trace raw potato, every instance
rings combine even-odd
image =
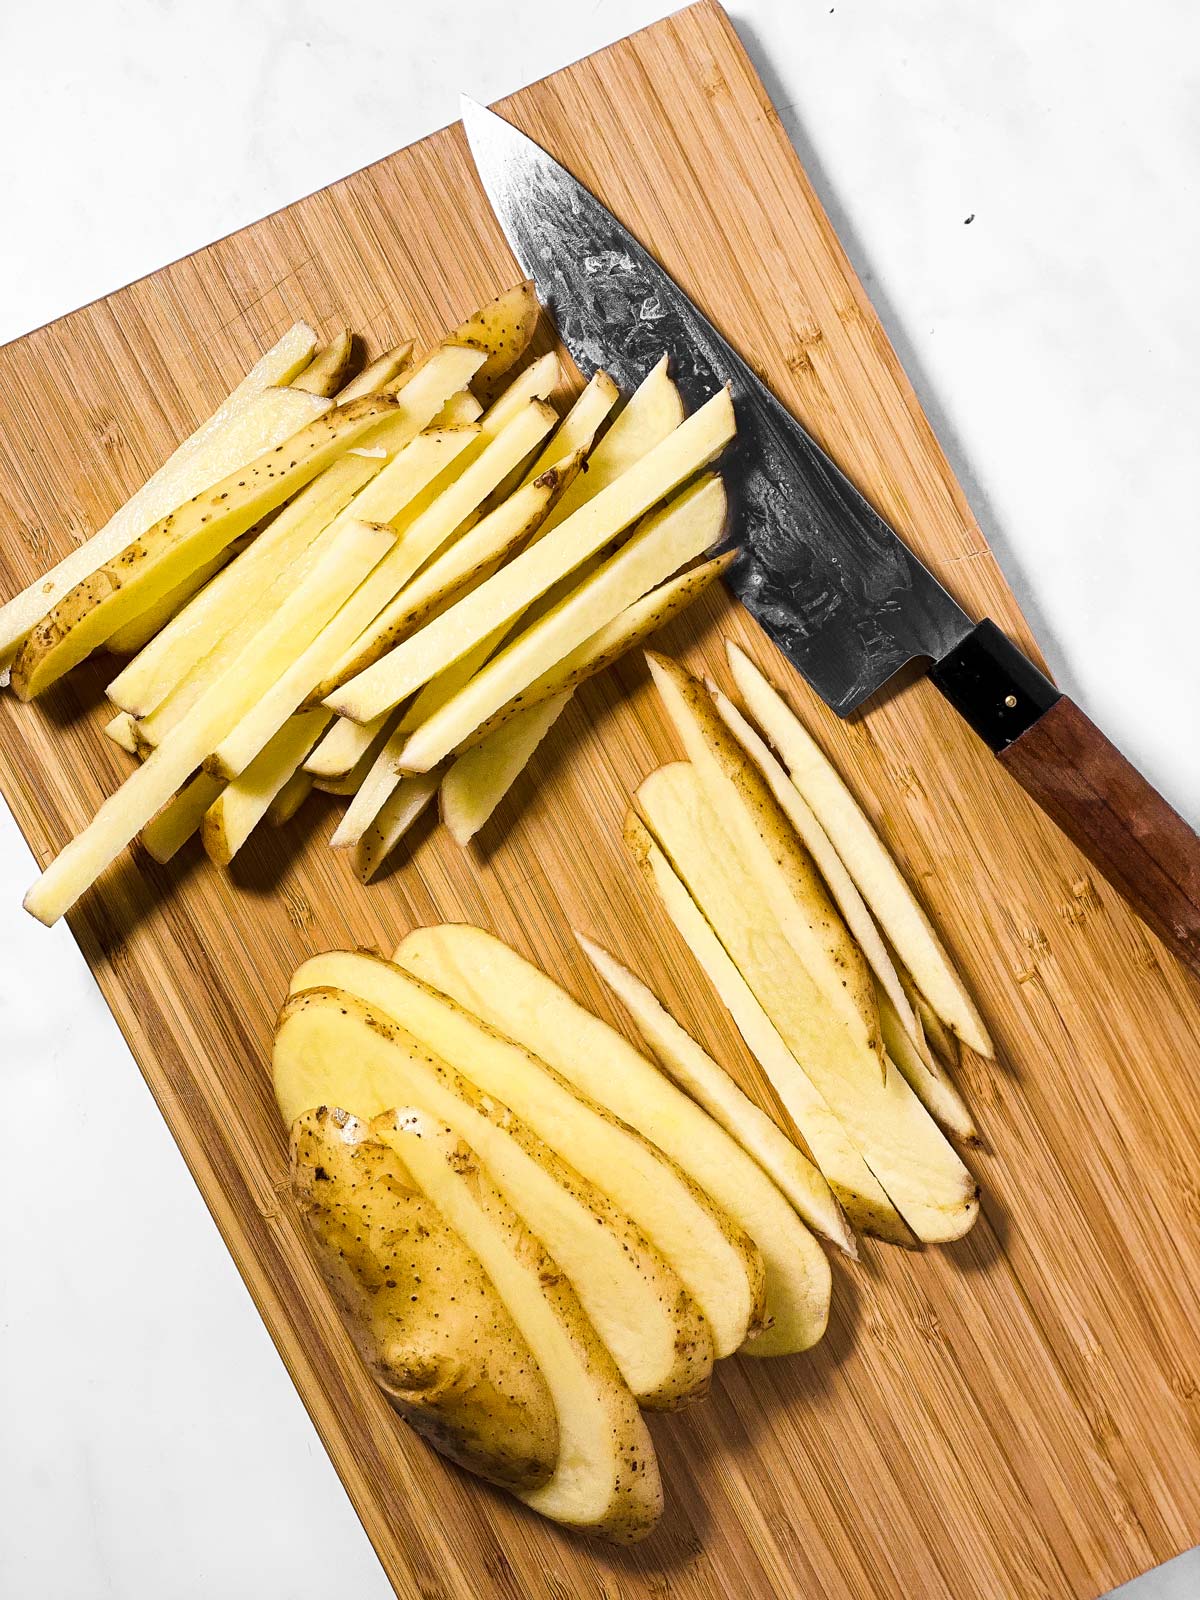
[[[889,997],[880,991],[880,1016],[884,1039],[890,1060],[901,1072],[920,1101],[939,1124],[953,1137],[965,1143],[978,1143],[978,1136],[970,1110],[952,1082],[927,1049],[923,1054],[902,1022]]]
[[[411,1178],[395,1148],[372,1137],[366,1125],[341,1110],[308,1110],[291,1126],[290,1185],[310,1232],[319,1266],[357,1352],[396,1411],[438,1450],[472,1472],[511,1490],[528,1490],[549,1482],[559,1457],[559,1432],[553,1397],[536,1361],[480,1261]]]
[[[376,758],[393,731],[394,714],[383,720],[376,729],[371,741],[349,773],[339,778],[314,777],[314,785],[324,792],[342,797],[355,796],[368,775]]]
[[[747,1287],[750,1297],[746,1354],[777,1355],[806,1351],[822,1337],[827,1321],[831,1288],[830,1267],[819,1246],[773,1183],[727,1132],[614,1029],[579,1004],[544,973],[487,932],[461,923],[418,930],[404,944],[409,955],[440,989],[483,1020],[539,1057],[580,1091],[637,1130],[679,1165],[745,1232],[758,1251],[747,1253]]]
[[[120,711],[105,725],[104,732],[108,738],[132,755],[137,755],[138,749],[135,733],[134,721],[127,712]]]
[[[286,1121],[301,1105],[326,1100],[354,1106],[357,1114],[374,1116],[400,1104],[421,1104],[473,1145],[493,1181],[571,1279],[587,1314],[641,1404],[671,1410],[706,1392],[713,1360],[711,1337],[704,1319],[672,1268],[610,1200],[525,1127],[512,1111],[429,1052],[383,1011],[360,998],[364,964],[381,960],[361,953],[333,952],[307,961],[294,976],[285,1017],[299,999],[321,994],[324,1036],[343,1041],[338,1051],[295,1048],[296,1039],[275,1051],[275,1091]]]
[[[317,395],[331,397],[351,379],[355,365],[355,343],[353,333],[348,329],[343,327],[318,349],[310,363],[298,377],[293,380],[291,387]]]
[[[551,1393],[559,1423],[559,1456],[554,1474],[542,1488],[519,1491],[519,1497],[542,1516],[625,1545],[649,1535],[662,1512],[663,1493],[652,1442],[636,1403],[585,1314],[566,1277],[484,1173],[472,1148],[419,1108],[398,1114],[394,1133],[377,1121],[375,1131],[398,1151],[414,1179],[481,1262],[532,1352]]]
[[[267,821],[275,827],[283,826],[292,819],[311,792],[313,785],[313,780],[310,774],[301,769],[294,774],[272,802],[267,811]]]
[[[727,647],[732,674],[751,714],[780,755],[794,783],[823,826],[887,938],[939,1015],[971,1049],[990,1059],[995,1051],[978,1011],[924,911],[879,836],[833,766],[775,688],[742,650],[730,642]]]
[[[235,468],[277,445],[329,408],[329,402],[283,387],[307,361],[317,337],[307,324],[297,323],[256,363],[216,411],[176,448],[169,458],[102,528],[0,608],[0,668],[7,669],[26,634],[65,594],[177,505],[212,485]]]
[[[302,648],[385,551],[391,537],[365,525],[352,525],[336,540],[306,578],[264,624],[247,650],[205,693],[168,737],[101,807],[86,828],[70,842],[50,864],[24,898],[27,911],[48,924],[57,920],[194,773],[211,749],[279,673],[297,646]]]
[[[132,656],[144,648],[177,614],[198,591],[240,551],[241,540],[207,563],[111,635],[106,644],[106,649],[114,654]]]
[[[911,1245],[914,1237],[821,1094],[790,1051],[665,855],[635,812],[626,818],[624,840],[695,959],[721,999],[853,1226],[896,1244]]]
[[[794,951],[780,921],[710,801],[699,774],[686,763],[660,769],[641,785],[634,799],[639,812],[796,1059],[839,1121],[907,1224],[924,1243],[945,1242],[961,1237],[973,1223],[978,1211],[978,1186],[897,1069],[891,1067],[883,1078],[861,1062],[861,1052]]]
[[[513,620],[559,580],[601,550],[720,453],[734,436],[735,426],[730,392],[723,389],[635,466],[510,563],[456,607],[454,623],[464,650],[502,623]],[[400,699],[404,691],[394,692],[393,653],[362,672],[328,701],[331,709],[365,722]]]
[[[205,815],[224,789],[224,783],[201,771],[170,800],[141,832],[141,842],[153,859],[165,865],[201,826]]]
[[[426,770],[466,742],[474,732],[523,695],[530,685],[647,593],[717,542],[726,519],[727,499],[720,478],[705,477],[647,518],[619,550],[544,616],[519,633],[428,723],[415,733],[398,760],[407,770]],[[463,639],[476,643],[477,636],[454,619],[472,602],[469,596],[413,635],[386,658],[391,672],[388,696],[405,697],[461,656]],[[403,663],[412,662],[406,676]]]
[[[326,713],[309,711],[287,719],[255,758],[235,780],[227,783],[205,814],[201,827],[201,838],[206,853],[216,866],[227,866],[265,814],[270,804],[299,766],[328,721]]]
[[[410,339],[380,354],[338,392],[336,398],[340,405],[364,395],[382,391],[410,365],[414,344]]]
[[[392,399],[374,397],[335,410],[309,424],[283,446],[276,447],[163,518],[64,596],[31,632],[13,664],[12,686],[25,701],[42,692],[133,616],[160,597],[299,490],[344,451],[384,421],[397,405]]]
[[[533,463],[513,487],[532,481],[549,468],[578,450],[588,452],[598,431],[620,398],[619,389],[608,373],[599,370],[593,376]]]
[[[577,931],[574,936],[604,982],[625,1007],[662,1068],[719,1123],[763,1169],[805,1222],[854,1259],[858,1256],[853,1234],[821,1171],[675,1019],[645,984],[601,946]]]
[[[570,690],[521,709],[494,734],[471,747],[455,760],[441,780],[439,792],[440,818],[457,844],[464,847],[484,825],[570,701]],[[409,736],[405,731],[393,755],[393,762]]]
[[[520,359],[529,345],[537,325],[540,309],[532,281],[526,281],[511,288],[480,308],[451,332],[444,342],[449,345],[463,345],[482,351],[486,358],[472,381],[472,386],[483,401],[495,393],[498,382]]]
[[[324,738],[319,742],[305,764],[305,770],[315,777],[330,779],[343,777],[351,772],[388,719],[387,713],[369,724],[357,724],[343,718],[335,719]]]
[[[880,1072],[884,1059],[874,983],[865,961],[829,897],[812,860],[761,777],[715,711],[705,687],[674,660],[652,651],[646,655],[657,689],[714,812],[794,950],[834,1016],[838,1017],[859,1051],[857,1070]],[[842,1051],[842,1070],[854,1070],[854,1054]]]
[[[467,388],[463,388],[449,397],[430,425],[435,428],[467,426],[479,420],[484,409]]]
[[[404,777],[382,805],[372,821],[354,847],[353,860],[355,873],[364,884],[371,881],[404,835],[420,817],[436,793],[440,774],[432,773]]]

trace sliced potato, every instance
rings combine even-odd
[[[227,783],[205,814],[201,826],[201,839],[206,853],[216,866],[227,866],[263,817],[272,801],[297,769],[328,721],[326,713],[309,711],[288,719],[236,779]]]
[[[847,1030],[795,952],[772,905],[708,797],[707,789],[695,768],[683,763],[660,769],[641,784],[635,798],[638,811],[796,1059],[917,1237],[928,1243],[955,1240],[970,1228],[978,1211],[978,1185],[895,1067],[883,1075],[864,1068]]]
[[[748,1314],[747,1353],[775,1355],[802,1352],[820,1340],[827,1322],[831,1289],[829,1264],[813,1237],[765,1173],[706,1111],[682,1092],[618,1032],[573,999],[548,976],[484,930],[463,923],[420,929],[405,942],[408,955],[441,991],[546,1062],[578,1090],[636,1129],[677,1163],[757,1244],[760,1259],[753,1262],[746,1286],[758,1306]]]
[[[395,1410],[442,1453],[476,1474],[511,1490],[530,1490],[550,1480],[559,1456],[559,1432],[554,1401],[538,1364],[478,1258],[409,1175],[397,1151],[344,1111],[321,1108],[299,1116],[290,1132],[291,1188],[308,1225],[319,1266],[358,1353]]]
[[[292,381],[291,387],[317,395],[333,397],[352,378],[355,365],[355,340],[351,330],[344,328],[334,333],[326,343],[319,347],[308,366]]]
[[[842,1071],[879,1072],[884,1059],[875,988],[865,960],[831,901],[813,861],[763,780],[718,715],[703,685],[674,660],[651,651],[646,657],[659,694],[711,805],[745,865],[825,1002],[823,1023],[839,1018],[854,1047],[840,1049],[839,1060]]]
[[[549,353],[536,359],[512,378],[490,403],[480,419],[493,437],[533,400],[547,401],[562,379],[562,366],[556,354]]]
[[[972,1115],[962,1096],[928,1049],[922,1051],[897,1013],[889,996],[880,992],[880,1018],[889,1059],[901,1072],[918,1098],[930,1114],[952,1137],[967,1143],[977,1143],[978,1136]]]
[[[324,792],[343,797],[355,796],[369,773],[382,748],[391,736],[395,718],[393,713],[390,718],[385,718],[375,732],[371,741],[349,773],[341,777],[326,777],[314,776],[314,785]]]
[[[455,607],[454,628],[464,651],[499,624],[513,620],[556,582],[599,551],[714,458],[734,436],[733,406],[727,390],[721,390],[667,439],[644,456],[639,463],[507,565]],[[359,674],[327,701],[331,709],[365,722],[402,698],[404,661],[395,667],[396,651]]]
[[[25,897],[26,910],[48,924],[63,914],[195,771],[222,736],[276,677],[297,647],[302,648],[390,546],[391,536],[363,523],[347,528],[290,596],[265,622],[252,643],[221,679],[211,686],[174,730],[126,780],[119,790],[104,802],[90,823],[47,867]]]
[[[312,791],[313,778],[301,768],[291,777],[268,807],[267,820],[270,825],[276,827],[283,826],[292,819]]]
[[[875,829],[831,763],[778,692],[739,646],[728,644],[728,655],[735,682],[753,717],[779,753],[793,781],[821,823],[880,926],[936,1012],[970,1048],[990,1059],[995,1051],[973,1001],[925,913]]]
[[[775,1091],[813,1159],[854,1227],[899,1244],[913,1244],[913,1236],[815,1084],[792,1054],[673,867],[637,814],[631,812],[626,819],[624,840],[701,969],[706,974]]]
[[[458,427],[467,426],[479,420],[484,408],[469,390],[464,388],[449,397],[431,424],[432,427]]]
[[[439,773],[405,776],[383,803],[354,846],[353,862],[356,873],[364,884],[371,881],[405,834],[419,818],[435,795],[439,779]]]
[[[498,502],[522,485],[532,482],[543,472],[577,451],[589,452],[596,434],[620,397],[619,389],[607,373],[597,370],[558,427],[530,465],[519,468],[494,492]]]
[[[317,778],[334,779],[347,776],[361,759],[388,718],[386,713],[371,724],[357,724],[337,717],[305,762],[305,770]]]
[[[294,976],[285,1017],[303,993],[324,995],[326,1008],[342,1009],[347,1022],[325,1024],[345,1045],[336,1057],[290,1044],[275,1049],[275,1091],[285,1118],[311,1099],[349,1102],[360,1114],[375,1116],[399,1104],[422,1104],[473,1146],[492,1179],[567,1274],[591,1320],[638,1400],[657,1409],[673,1409],[706,1391],[714,1357],[707,1325],[673,1269],[611,1201],[523,1125],[513,1112],[428,1051],[392,1019],[357,996],[363,963],[380,959],[360,953],[334,952],[308,960]]]
[[[409,339],[382,353],[364,367],[362,371],[337,392],[336,398],[339,405],[368,394],[383,391],[389,383],[407,368],[410,363],[414,346],[413,340]]]
[[[241,540],[215,557],[111,635],[105,648],[117,655],[134,655],[145,647],[210,579],[240,552]]]
[[[522,357],[529,345],[537,325],[540,309],[532,281],[525,281],[504,292],[481,307],[452,331],[444,342],[449,345],[463,345],[483,352],[486,358],[472,380],[472,386],[480,397],[485,399],[495,394],[499,382]]]
[[[166,864],[199,829],[205,815],[224,789],[224,783],[201,770],[179,790],[142,830],[140,837],[142,844],[156,861]]]
[[[625,1545],[649,1535],[662,1511],[663,1495],[653,1445],[637,1404],[588,1319],[566,1277],[487,1176],[472,1148],[419,1107],[398,1112],[393,1130],[377,1119],[373,1131],[400,1153],[413,1178],[482,1263],[535,1357],[552,1395],[559,1426],[559,1457],[553,1477],[541,1488],[518,1491],[520,1499],[543,1516]]]
[[[853,1258],[857,1256],[854,1236],[828,1184],[816,1165],[698,1044],[640,979],[599,945],[576,930],[575,937],[604,982],[626,1008],[658,1062],[671,1078],[716,1120],[759,1165],[808,1225]]]
[[[516,704],[527,687],[649,591],[711,546],[718,538],[726,519],[727,501],[721,479],[706,476],[651,515],[618,550],[553,609],[514,637],[433,719],[415,732],[398,760],[407,770],[425,770],[456,750],[503,708]],[[473,630],[455,619],[472,603],[468,595],[403,642],[390,654],[388,697],[405,698],[451,664],[487,629],[482,616]]]
[[[138,751],[134,722],[127,712],[120,711],[106,724],[104,730],[105,736],[132,755],[136,755]]]
[[[569,691],[523,708],[491,736],[472,746],[454,761],[442,778],[439,790],[440,818],[458,844],[463,847],[485,824],[571,699]],[[410,735],[403,729],[392,754],[393,766]]]
[[[483,1090],[495,1094],[631,1218],[673,1266],[710,1323],[716,1356],[729,1355],[743,1343],[761,1316],[762,1261],[748,1236],[667,1156],[642,1135],[583,1094],[533,1052],[502,1035],[446,995],[426,973],[441,968],[438,954],[416,929],[397,949],[394,960],[404,969],[401,979],[385,973],[373,998]]]

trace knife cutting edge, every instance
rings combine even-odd
[[[633,387],[667,349],[672,353],[674,378],[689,408],[698,405],[729,383],[739,421],[739,441],[729,478],[734,495],[737,554],[725,581],[832,711],[847,717],[910,661],[927,661],[929,678],[1039,806],[1055,821],[1192,971],[1200,974],[1200,838],[1073,703],[989,620],[973,621],[635,237],[568,171],[513,125],[464,96],[463,120],[479,176],[512,250],[555,322],[561,340],[582,370],[603,365],[623,388]]]

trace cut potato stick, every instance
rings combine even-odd
[[[776,689],[740,648],[730,642],[727,647],[733,677],[751,714],[780,755],[795,784],[823,826],[880,927],[936,1012],[971,1049],[991,1059],[994,1049],[974,1003],[929,920],[886,847],[839,774]]]
[[[948,1242],[968,1231],[978,1212],[978,1185],[897,1069],[883,1075],[860,1061],[861,1047],[849,1050],[850,1035],[833,1011],[828,998],[795,951],[774,908],[710,800],[701,776],[686,762],[659,769],[639,787],[635,799],[637,809],[787,1045],[914,1233],[925,1243]]]
[[[977,1143],[978,1136],[970,1111],[957,1089],[927,1050],[923,1054],[898,1015],[889,996],[880,991],[880,1016],[885,1045],[891,1061],[901,1072],[918,1098],[932,1116],[952,1137],[967,1143]]]
[[[284,826],[292,819],[312,791],[313,780],[310,774],[299,768],[291,777],[267,808],[267,822],[274,827]]]
[[[155,860],[165,865],[198,830],[209,807],[217,800],[224,787],[222,782],[201,771],[196,774],[153,818],[141,831],[141,843]]]
[[[134,719],[126,712],[120,711],[104,727],[105,736],[132,755],[138,755],[138,745],[136,740]]]
[[[769,747],[732,702],[712,683],[708,689],[719,715],[760,773],[818,869],[851,934],[872,971],[878,988],[887,996],[897,1021],[915,1044],[919,1037],[919,1023],[878,929],[857,888],[824,829]]]
[[[463,847],[484,826],[572,698],[570,690],[522,709],[493,734],[474,745],[455,760],[442,779],[439,791],[440,818],[458,844]],[[393,758],[393,767],[409,735],[403,728],[399,733]]]
[[[533,283],[527,280],[513,287],[482,306],[447,335],[445,344],[467,346],[483,353],[486,358],[472,380],[472,387],[485,402],[495,392],[497,384],[522,357],[532,338],[537,325],[540,309]]]
[[[395,718],[394,712],[383,719],[368,746],[362,753],[351,770],[340,777],[328,777],[314,776],[314,786],[324,792],[340,797],[350,797],[355,796],[368,775],[379,753],[391,734]],[[329,712],[324,712],[325,718],[329,716]]]
[[[620,391],[608,373],[599,369],[584,388],[535,461],[526,471],[522,482],[528,483],[552,466],[578,450],[589,451],[598,431],[620,398]]]
[[[855,1048],[839,1052],[842,1069],[880,1072],[885,1066],[875,987],[866,963],[833,904],[810,857],[764,781],[719,716],[702,684],[673,659],[651,651],[646,655],[656,687],[709,802],[823,999],[829,1022],[839,1018]]]
[[[735,427],[730,393],[723,389],[634,467],[557,526],[452,609],[453,624],[439,620],[443,632],[453,632],[460,642],[459,654],[500,623],[511,621],[561,578],[595,554],[717,456],[733,436]],[[403,697],[404,690],[395,690],[396,680],[403,682],[404,658],[397,669],[394,651],[358,675],[327,700],[332,710],[365,722]]]
[[[402,729],[390,730],[383,744],[372,751],[373,760],[351,799],[351,803],[330,840],[331,847],[341,849],[356,846],[387,801],[402,781],[402,775],[395,766],[395,755],[406,736]],[[390,720],[385,713],[384,726]]]
[[[396,409],[397,401],[373,396],[336,409],[308,425],[285,444],[267,452],[166,516],[64,596],[30,633],[13,664],[12,686],[25,701],[43,691],[129,620],[209,560],[310,481],[344,451],[374,429]]]
[[[364,367],[358,376],[349,381],[336,395],[337,403],[341,404],[364,395],[383,391],[410,363],[414,346],[413,340],[409,339],[382,353]]]
[[[921,1031],[931,1052],[944,1067],[951,1070],[958,1068],[961,1064],[960,1048],[956,1037],[932,1008],[924,995],[920,993],[904,969],[898,968],[901,980],[916,1012]]]
[[[562,366],[556,354],[548,353],[532,362],[512,379],[487,408],[480,420],[493,438],[532,400],[547,401],[562,378]]]
[[[345,530],[283,604],[265,622],[250,645],[219,680],[210,687],[172,733],[100,808],[91,822],[48,866],[24,899],[27,911],[48,925],[62,915],[189,778],[228,729],[279,674],[297,647],[303,647],[390,546],[391,538],[372,526],[356,524]]]
[[[604,982],[628,1011],[661,1067],[685,1090],[758,1162],[805,1223],[853,1258],[857,1257],[854,1235],[824,1176],[815,1165],[760,1107],[747,1097],[725,1070],[682,1027],[648,987],[602,947],[576,930],[576,939]]]
[[[505,707],[518,708],[528,687],[649,591],[711,546],[719,537],[728,508],[721,480],[710,477],[700,480],[648,518],[623,546],[556,606],[509,642],[437,715],[415,732],[398,761],[406,770],[426,770],[463,745]],[[449,609],[392,652],[389,697],[397,690],[403,699],[461,656],[461,641],[476,642],[478,631],[455,625],[455,617],[469,602],[470,597]]]
[[[304,770],[315,778],[332,779],[344,777],[352,771],[387,720],[388,713],[369,724],[359,724],[337,717],[304,763]]]
[[[640,818],[631,812],[626,820],[624,840],[658,896],[669,917],[730,1014],[752,1055],[759,1063],[800,1136],[853,1226],[898,1244],[913,1244],[912,1234],[814,1083],[795,1059],[685,885]]]
[[[317,350],[308,366],[292,381],[291,388],[330,398],[352,377],[354,365],[354,336],[350,330],[342,328]]]
[[[0,608],[0,664],[9,665],[27,634],[64,596],[180,504],[226,477],[231,471],[280,444],[330,409],[330,402],[286,388],[265,388],[230,397],[96,533]]]
[[[200,831],[204,851],[215,865],[227,866],[265,814],[270,804],[297,769],[328,721],[327,712],[309,711],[290,718],[281,726],[266,746],[235,780],[226,784],[204,815]]]
[[[440,775],[436,773],[405,776],[384,802],[354,847],[353,863],[355,872],[364,884],[372,880],[405,834],[418,819],[436,794]]]
[[[208,581],[242,550],[243,541],[238,541],[195,572],[111,635],[105,648],[114,654],[132,656],[142,650],[175,616]]]
[[[826,1326],[831,1288],[830,1269],[821,1248],[769,1178],[728,1133],[618,1032],[578,1002],[538,968],[486,931],[462,923],[417,930],[405,942],[408,961],[424,958],[421,969],[438,988],[501,1033],[523,1045],[583,1093],[647,1137],[697,1183],[756,1245],[761,1260],[752,1261],[747,1283],[745,1354],[792,1354],[809,1348],[819,1340]]]

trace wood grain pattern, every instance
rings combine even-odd
[[[998,1067],[968,1060],[962,1075],[987,1143],[972,1160],[984,1184],[984,1217],[962,1244],[913,1256],[868,1245],[858,1269],[838,1262],[832,1328],[816,1353],[789,1361],[724,1363],[706,1404],[653,1422],[669,1499],[662,1530],[636,1550],[617,1554],[564,1535],[434,1458],[377,1398],[335,1321],[281,1185],[285,1153],[267,1076],[271,1024],[295,964],[333,944],[390,946],[408,926],[440,917],[479,920],[564,979],[603,1015],[615,1015],[569,933],[575,923],[641,972],[747,1086],[770,1100],[726,1019],[648,899],[618,841],[626,797],[653,765],[680,753],[637,661],[585,685],[469,854],[427,824],[396,872],[366,891],[327,842],[336,808],[319,797],[288,827],[251,844],[224,877],[192,853],[164,868],[141,856],[120,862],[72,916],[72,926],[400,1595],[608,1600],[629,1596],[956,1600],[1091,1596],[1200,1540],[1200,1223],[1197,987],[924,683],[903,689],[844,726],[822,710],[739,608],[715,592],[660,641],[728,686],[720,639],[728,631],[791,691],[909,869],[980,1000],[1003,1055]],[[503,108],[626,219],[967,606],[1034,645],[882,331],[723,12],[702,3],[519,94]],[[455,126],[0,351],[0,585],[9,593],[100,523],[289,321],[351,322],[381,347],[411,332],[425,342],[517,276]],[[101,735],[103,665],[93,664],[36,705],[0,705],[3,792],[43,862],[117,784],[128,758]]]
[[[1059,825],[1193,972],[1200,974],[1200,844],[1194,832],[1070,698],[1064,695],[999,757],[1018,783]]]

